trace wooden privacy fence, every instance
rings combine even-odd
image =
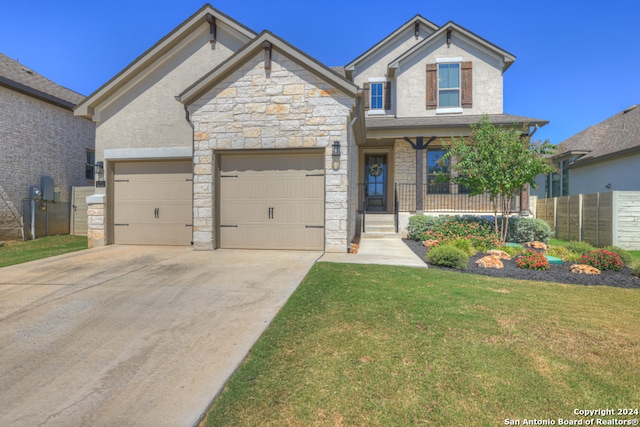
[[[599,193],[574,195],[556,198],[538,199],[536,216],[548,223],[555,232],[555,238],[563,240],[572,241],[584,241],[598,247],[613,245],[630,250],[640,250],[640,192],[632,191],[614,191]]]

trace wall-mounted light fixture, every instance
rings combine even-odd
[[[332,156],[335,157],[340,157],[341,153],[340,142],[338,141],[334,141],[332,148]]]
[[[98,162],[96,162],[94,166],[95,170],[95,172],[97,175],[101,175],[103,173],[104,169],[104,162],[100,161]]]

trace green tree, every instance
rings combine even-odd
[[[509,208],[514,196],[522,191],[527,184],[536,189],[535,176],[555,171],[554,167],[549,163],[548,156],[556,149],[550,142],[531,141],[528,136],[523,136],[521,126],[506,127],[492,125],[485,114],[477,124],[471,126],[473,132],[466,142],[464,138],[453,138],[443,159],[453,165],[454,177],[442,173],[440,178],[468,188],[471,196],[487,193],[493,204],[495,229],[500,235],[501,241],[505,242],[509,218]],[[501,214],[501,228],[499,224],[498,213]],[[451,162],[450,158],[455,158],[457,163]]]

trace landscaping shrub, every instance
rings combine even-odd
[[[441,243],[449,243],[456,239],[461,238],[468,239],[476,250],[483,251],[496,247],[498,244],[498,234],[494,231],[493,227],[488,221],[481,218],[474,217],[470,218],[448,217],[444,217],[441,221],[434,225],[431,230],[427,231],[421,240],[428,240],[430,239],[437,240]]]
[[[498,249],[502,250],[508,254],[513,258],[519,255],[525,254],[527,251],[524,247],[520,246],[511,246],[503,245]]]
[[[595,247],[586,242],[570,241],[565,247],[571,251],[578,255],[585,255],[592,251],[596,249]]]
[[[477,251],[473,246],[470,240],[465,238],[458,238],[450,242],[451,245],[461,250],[471,256],[476,255]]]
[[[571,251],[566,247],[553,245],[548,247],[546,254],[552,256],[559,258],[567,262],[577,262],[581,255]]]
[[[629,266],[632,262],[633,258],[632,254],[628,251],[616,246],[608,246],[603,249],[609,250],[607,251],[613,252],[619,255],[621,259],[625,266]]]
[[[636,267],[632,269],[632,275],[633,275],[640,278],[640,265],[637,265]]]
[[[530,253],[529,255],[525,255],[517,259],[516,264],[517,262],[518,267],[525,269],[542,270],[548,270],[550,267],[549,263],[546,257],[541,253]]]
[[[516,217],[514,218],[510,218],[506,237],[506,241],[519,243],[535,241],[548,242],[551,235],[551,227],[544,221],[537,218],[532,218]]]
[[[422,215],[415,215],[410,217],[407,228],[408,234],[409,239],[419,241],[423,240],[425,233],[433,228],[437,224],[442,221],[442,217],[438,217]]]
[[[466,253],[452,245],[448,244],[441,244],[429,250],[426,256],[427,262],[436,265],[449,267],[461,270],[466,269],[470,260]]]
[[[586,264],[596,268],[602,271],[607,270],[620,271],[624,266],[624,264],[617,253],[612,252],[605,249],[600,249],[589,252],[591,253],[581,256],[579,262],[582,264]]]

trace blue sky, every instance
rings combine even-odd
[[[515,55],[517,59],[504,75],[504,113],[547,119],[551,123],[539,130],[535,137],[557,143],[588,127],[640,102],[640,5],[636,0],[595,1],[583,0],[539,0],[531,2],[507,0],[460,0],[449,2],[427,0],[361,1],[330,0],[316,1],[294,0],[210,0],[213,6],[257,32],[268,29],[327,65],[345,65],[418,13],[439,26],[451,20]],[[0,8],[0,52],[20,62],[59,84],[86,95],[93,92],[203,5],[203,0],[117,0],[105,2],[36,0],[4,2]]]

